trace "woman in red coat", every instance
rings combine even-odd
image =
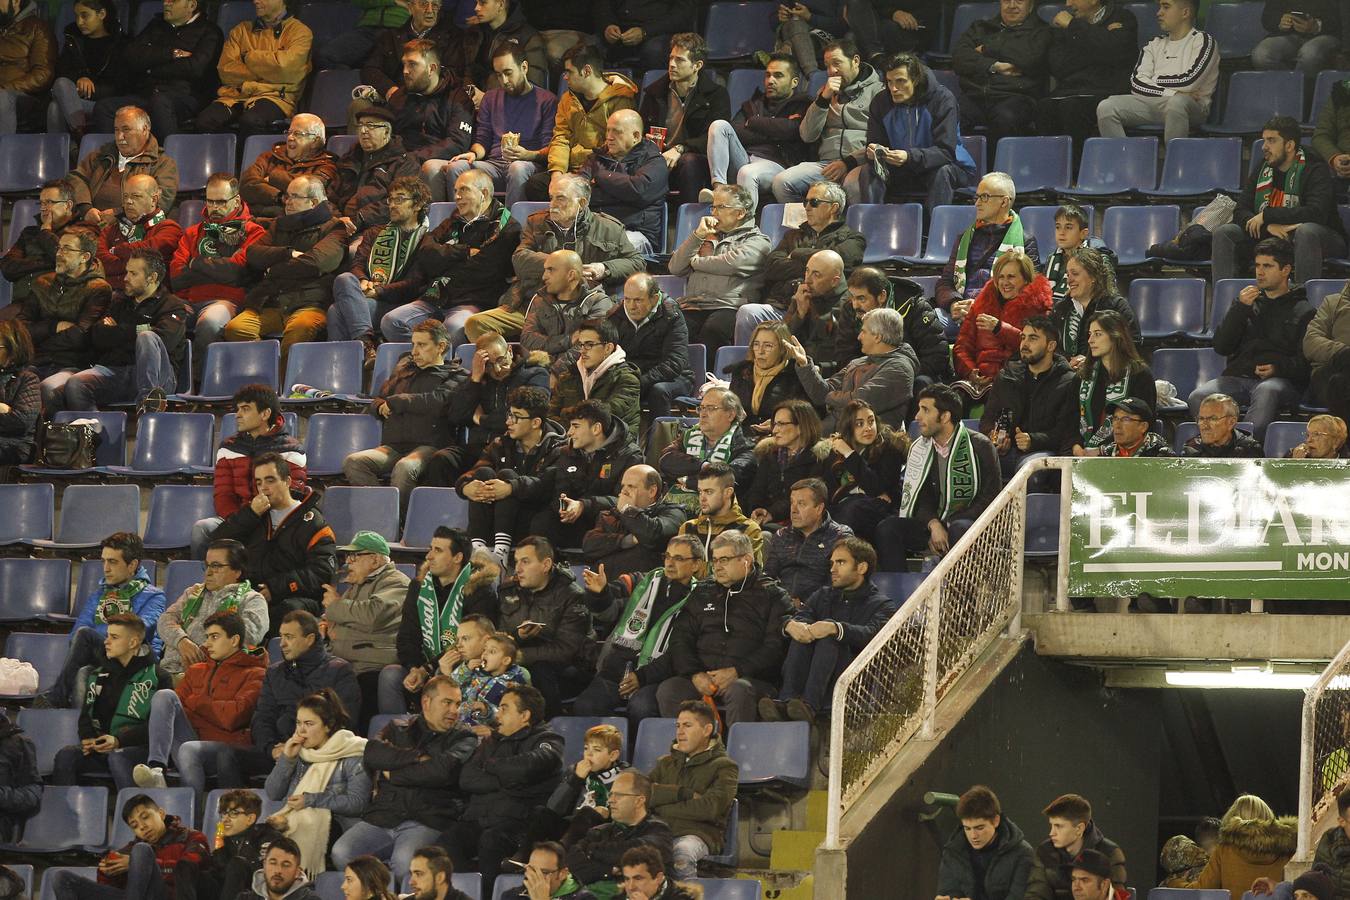
[[[967,409],[987,396],[998,373],[1007,361],[1018,354],[1023,323],[1035,315],[1049,315],[1053,302],[1052,285],[1043,275],[1037,274],[1030,258],[1019,247],[1004,252],[994,264],[991,277],[977,296],[962,325],[953,349],[954,365],[958,380],[952,386],[960,392],[966,402]]]

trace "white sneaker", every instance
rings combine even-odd
[[[709,188],[700,189],[698,202],[708,204],[712,203],[713,197],[713,191]]]
[[[137,786],[144,788],[166,788],[167,784],[161,767],[150,767],[144,764],[137,764],[133,770],[133,779]]]

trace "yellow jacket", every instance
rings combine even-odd
[[[235,26],[226,37],[218,65],[221,86],[216,100],[228,107],[241,102],[249,107],[260,100],[270,100],[278,106],[287,118],[293,114],[311,67],[312,32],[306,25],[288,14],[276,27],[260,26],[256,20],[245,21]]]
[[[547,156],[547,167],[550,172],[577,172],[604,140],[608,116],[622,109],[636,109],[638,90],[635,83],[621,74],[606,72],[604,76],[608,83],[589,110],[585,108],[575,94],[568,90],[559,97],[553,134]]]

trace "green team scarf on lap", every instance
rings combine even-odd
[[[466,562],[452,586],[444,606],[438,608],[434,576],[429,573],[422,579],[417,600],[418,621],[421,627],[423,649],[428,663],[435,663],[454,640],[463,610],[463,593],[473,569]]]
[[[664,568],[656,568],[645,574],[633,590],[615,628],[615,645],[638,651],[637,667],[645,666],[651,659],[662,656],[667,648],[674,620],[686,602],[688,594],[652,622],[652,613],[664,575]],[[696,581],[691,581],[690,590],[691,594]]]
[[[106,624],[108,618],[113,615],[134,612],[130,601],[148,585],[148,579],[133,578],[118,586],[105,586],[95,608],[94,621],[96,625]]]
[[[971,431],[959,422],[953,435],[945,478],[939,478],[939,518],[945,522],[950,515],[968,507],[979,493],[979,471],[973,450]],[[912,517],[921,490],[929,475],[937,454],[933,439],[921,436],[912,446],[906,465],[902,488],[901,514],[906,517]]]
[[[976,226],[973,225],[962,233],[958,246],[953,276],[953,281],[956,291],[964,296],[964,292],[967,279],[967,265],[971,241]],[[1015,247],[1025,247],[1025,237],[1022,222],[1016,213],[1012,213],[1010,222],[995,254],[994,258]]]
[[[1109,419],[1105,414],[1113,402],[1128,396],[1130,384],[1130,374],[1128,370],[1120,380],[1107,383],[1103,413],[1103,421],[1099,423],[1091,421],[1091,403],[1098,377],[1106,377],[1106,372],[1101,362],[1096,362],[1093,367],[1091,377],[1080,382],[1079,395],[1080,433],[1085,439],[1084,447],[1090,449],[1103,445],[1112,439],[1113,430]]]

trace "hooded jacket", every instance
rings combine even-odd
[[[120,292],[125,280],[126,265],[132,253],[138,250],[151,250],[157,252],[166,262],[173,258],[182,235],[182,228],[177,222],[158,210],[135,222],[126,218],[123,212],[119,209],[115,218],[100,231],[97,256],[103,270],[104,277],[115,290]],[[152,221],[157,213],[162,218],[157,222]]]
[[[541,288],[531,299],[527,307],[519,341],[521,347],[527,354],[542,350],[553,359],[552,370],[555,375],[575,363],[578,354],[572,347],[571,332],[581,321],[604,318],[616,304],[601,286],[587,287],[584,282],[578,285],[579,299],[567,302]]]
[[[307,880],[304,872],[300,871],[290,890],[280,900],[321,900],[320,895],[316,892],[312,883]],[[250,889],[242,891],[234,900],[271,900],[271,896],[268,890],[265,875],[262,869],[258,868],[253,874]]]
[[[247,252],[249,247],[264,236],[266,230],[252,219],[253,213],[247,203],[241,203],[240,208],[219,222],[204,218],[184,231],[169,263],[169,274],[174,293],[189,304],[207,304],[220,299],[236,304],[242,303],[250,276],[247,266]]]
[[[143,588],[129,600],[130,612],[142,619],[146,626],[145,644],[151,648],[157,659],[162,650],[162,639],[157,633],[157,624],[167,604],[163,590],[154,584],[146,568],[142,564],[132,577],[145,583]],[[102,639],[107,633],[107,623],[95,621],[97,610],[107,588],[106,578],[100,578],[93,592],[83,600],[71,630],[71,637],[82,628],[92,628]]]
[[[992,434],[1005,410],[1014,428],[1027,433],[1031,442],[1026,452],[1049,452],[1055,454],[1066,454],[1078,440],[1078,382],[1076,374],[1062,357],[1057,356],[1052,359],[1051,369],[1037,377],[1021,359],[1011,359],[997,374],[980,423],[980,430],[986,434]]]
[[[378,150],[368,153],[357,143],[338,163],[338,181],[332,193],[332,203],[342,217],[351,218],[358,233],[373,226],[386,224],[389,220],[388,203],[388,192],[393,181],[400,177],[416,176],[420,168],[417,158],[406,150],[399,133],[395,133],[386,145]]]
[[[795,603],[811,597],[820,587],[828,587],[830,583],[830,556],[837,541],[855,534],[850,526],[836,522],[826,511],[823,521],[809,536],[790,524],[783,525],[768,538],[765,549],[765,572],[771,577],[777,579]],[[824,461],[828,465],[830,450],[828,441],[822,441],[826,457]],[[827,468],[825,474],[827,478],[831,474]]]
[[[54,79],[57,47],[50,25],[41,18],[34,3],[24,1],[16,10],[10,23],[0,31],[0,88],[38,97],[46,93]]]
[[[781,402],[792,399],[807,399],[807,395],[790,361],[772,378],[763,393],[758,408],[753,405],[754,379],[754,359],[746,359],[732,367],[730,371],[730,389],[737,396],[746,412],[745,418],[741,424],[743,428],[770,421],[774,410]]]
[[[1305,333],[1316,312],[1307,299],[1303,286],[1296,286],[1277,298],[1269,298],[1263,294],[1250,306],[1239,301],[1233,302],[1215,332],[1214,350],[1227,357],[1228,363],[1223,375],[1256,378],[1254,368],[1259,365],[1274,365],[1274,377],[1287,379],[1300,388],[1307,387],[1310,374],[1309,365],[1302,352]]]
[[[698,582],[675,623],[668,650],[675,675],[687,677],[699,672],[728,667],[735,668],[739,677],[777,684],[786,647],[782,631],[792,609],[788,595],[781,585],[756,565],[741,584],[727,588],[711,578]]]
[[[147,743],[150,708],[150,699],[157,690],[171,687],[171,680],[159,671],[151,647],[143,643],[135,655],[125,664],[111,658],[94,666],[89,675],[84,694],[79,698],[78,735],[83,740],[109,735],[117,739],[120,748],[142,747]]]
[[[1037,98],[1044,90],[1047,71],[1047,56],[1052,40],[1052,28],[1031,8],[1024,21],[1015,26],[1007,26],[997,12],[992,17],[975,21],[955,42],[952,53],[953,68],[960,79],[963,96],[987,105],[1011,95]],[[1009,62],[1017,68],[1017,74],[994,73],[990,68],[996,62]]]
[[[258,702],[267,668],[266,654],[261,651],[241,650],[222,661],[208,660],[189,666],[175,689],[199,740],[220,742],[248,747],[252,743],[249,727]]]
[[[765,301],[784,311],[795,292],[796,284],[804,278],[806,265],[812,255],[821,250],[833,250],[841,256],[846,274],[861,265],[866,247],[866,238],[841,220],[830,223],[818,232],[806,221],[794,228],[785,230],[777,247],[770,252],[764,264]]]
[[[755,447],[756,463],[755,475],[748,490],[741,496],[749,510],[764,509],[770,513],[770,522],[783,523],[788,522],[789,496],[792,485],[800,480],[814,477],[829,481],[830,475],[827,461],[831,448],[829,440],[821,440],[794,454],[779,449],[772,437],[759,439]]]
[[[665,821],[675,836],[693,835],[702,839],[714,854],[722,850],[726,834],[726,821],[737,793],[739,766],[727,753],[720,738],[713,736],[709,748],[690,755],[672,745],[670,753],[660,758],[649,774],[652,784],[652,796],[650,812]],[[685,615],[693,601],[692,596]]]
[[[165,815],[165,833],[152,846],[160,874],[163,879],[166,893],[173,894],[176,873],[192,878],[193,872],[178,872],[178,866],[186,864],[198,867],[208,864],[210,853],[205,835],[183,823],[177,815]],[[123,873],[113,878],[107,878],[100,871],[97,876],[98,883],[126,887],[127,875]],[[117,850],[124,856],[128,856],[139,841],[134,839]]]
[[[419,446],[445,447],[451,444],[454,438],[454,429],[448,415],[450,398],[456,386],[467,380],[468,373],[454,360],[423,368],[416,366],[410,352],[400,356],[391,375],[380,388],[366,412],[375,416],[375,401],[382,400],[389,405],[390,414],[381,420],[381,442],[401,453],[407,453]]]
[[[841,590],[826,583],[807,596],[804,603],[790,619],[808,625],[825,621],[834,623],[837,631],[831,638],[840,643],[839,671],[867,646],[899,606],[894,599],[886,597],[869,578],[858,588],[851,590]]]
[[[448,830],[458,819],[466,803],[457,787],[463,765],[478,747],[478,738],[473,732],[454,723],[448,731],[438,732],[429,728],[420,714],[407,721],[391,721],[376,739],[368,740],[363,761],[370,771],[377,773],[375,793],[364,815],[364,821],[381,828],[393,829],[407,820],[438,830]]]
[[[1179,886],[1191,888],[1229,890],[1233,900],[1239,900],[1257,878],[1265,877],[1277,882],[1283,879],[1284,866],[1288,863],[1297,847],[1297,826],[1292,816],[1273,820],[1251,820],[1235,818],[1221,824],[1218,842],[1205,867],[1194,882]]]
[[[1033,864],[1027,885],[1026,900],[1073,900],[1067,866],[1075,860],[1065,851],[1058,849],[1047,839],[1036,846]],[[1111,881],[1117,885],[1125,885],[1128,881],[1124,853],[1116,843],[1106,838],[1094,822],[1089,822],[1083,837],[1082,850],[1095,850],[1107,857],[1111,864]]]
[[[822,377],[819,369],[808,360],[807,364],[794,367],[809,398],[817,407],[827,408],[828,414],[822,421],[822,431],[827,434],[836,428],[837,419],[850,401],[866,400],[876,413],[879,423],[902,429],[908,419],[915,377],[918,370],[918,357],[907,343],[888,352],[858,357],[850,362],[838,373],[827,380]]]
[[[1024,896],[1035,852],[1025,840],[1022,830],[1004,814],[999,824],[994,844],[983,851],[986,858],[983,885],[978,884],[975,865],[972,859],[973,851],[962,829],[957,829],[944,846],[939,866],[937,894],[955,897],[969,897],[982,896],[991,900],[1017,900]]]
[[[188,312],[181,299],[168,292],[167,286],[160,285],[152,296],[137,302],[120,290],[115,293],[105,315],[113,319],[115,324],[109,325],[101,318],[92,325],[90,332],[95,364],[111,367],[133,367],[136,362],[137,337],[142,330],[147,329],[159,336],[175,369],[181,365],[183,359]]]
[[[436,88],[425,94],[401,89],[390,98],[390,104],[395,113],[393,127],[394,135],[400,139],[416,166],[430,159],[448,159],[468,149],[472,142],[476,107],[461,85],[443,69]]]
[[[512,364],[508,374],[500,381],[485,371],[481,381],[475,382],[471,376],[459,384],[451,396],[449,417],[454,422],[468,422],[468,446],[480,447],[504,434],[509,409],[506,398],[515,387],[530,386],[549,390],[549,374],[545,365],[548,355],[540,353],[526,353],[517,345],[511,348]],[[473,421],[475,411],[481,408],[482,413],[477,422]],[[549,430],[546,421],[545,432]]]
[[[41,411],[40,382],[36,372],[30,367],[0,367],[0,402],[10,407],[8,412],[0,415],[0,453],[14,453],[20,462],[27,462],[31,456],[35,446],[36,430]]]
[[[162,13],[156,14],[136,38],[129,38],[121,58],[126,70],[127,88],[136,96],[145,96],[157,91],[177,97],[191,97],[200,108],[215,99],[219,84],[217,65],[224,44],[225,36],[211,15],[201,11],[192,20],[178,26],[171,25],[164,20]],[[188,55],[176,58],[174,50],[184,50]]]
[[[34,345],[33,365],[82,370],[88,367],[93,359],[90,332],[94,324],[102,318],[111,300],[112,290],[95,262],[83,274],[69,278],[53,271],[39,276],[33,283],[33,289],[19,311],[18,317],[27,327]],[[56,327],[62,322],[72,322],[75,326],[59,332]]]
[[[483,741],[460,770],[459,790],[469,798],[461,821],[488,826],[496,824],[524,827],[524,821],[535,807],[544,805],[561,780],[564,740],[544,724],[531,725],[507,737],[496,733]]]
[[[269,307],[279,307],[286,316],[302,308],[326,309],[330,302],[332,281],[346,254],[346,232],[326,202],[308,210],[280,216],[269,223],[263,236],[247,248],[246,259],[249,270],[261,280],[248,291],[244,302],[247,308],[260,310]],[[292,249],[301,251],[301,256],[293,258]]]
[[[1139,52],[1137,35],[1139,22],[1133,11],[1115,0],[1109,0],[1103,6],[1103,17],[1095,23],[1075,17],[1066,28],[1051,28],[1051,38],[1047,60],[1049,72],[1054,78],[1055,87],[1051,96],[1064,97],[1083,95],[1103,97],[1129,93],[1130,69]]]
[[[731,119],[732,128],[747,154],[770,160],[788,168],[804,161],[808,150],[800,135],[800,123],[812,101],[811,97],[801,88],[785,99],[771,104],[764,95],[763,88],[759,86],[748,100],[744,101]]]
[[[266,431],[258,436],[238,432],[224,439],[216,453],[213,482],[213,496],[216,515],[226,518],[248,505],[257,492],[252,479],[251,462],[253,458],[269,452],[283,455],[290,467],[290,483],[293,491],[303,488],[307,478],[307,460],[303,443],[287,431],[284,417],[278,413]]]
[[[879,94],[888,96],[880,79],[869,63],[860,64],[858,76],[850,84],[843,86],[835,97],[827,99],[818,93],[805,113],[799,127],[799,134],[804,143],[817,146],[814,158],[825,163],[853,156],[863,148],[867,140],[872,102]]]
[[[292,161],[287,154],[286,141],[280,141],[259,155],[240,176],[240,195],[256,217],[271,218],[284,215],[284,194],[291,181],[300,175],[316,178],[322,181],[329,196],[335,196],[338,179],[338,159],[324,147],[316,155],[301,161]]]
[[[379,672],[384,666],[397,663],[396,639],[400,628],[404,599],[411,579],[388,561],[382,568],[374,572],[364,581],[350,586],[337,601],[327,606],[324,617],[328,624],[329,647],[334,655],[350,662],[359,674]]]
[[[185,670],[178,644],[184,637],[201,647],[204,640],[207,620],[223,608],[223,602],[233,594],[222,591],[207,591],[203,585],[192,585],[173,601],[158,619],[157,632],[164,645],[160,667],[172,675],[182,674]],[[242,597],[233,611],[241,617],[244,623],[243,647],[247,648],[261,645],[268,632],[269,612],[266,600],[258,591],[250,589]],[[189,598],[200,589],[201,595],[195,613],[184,622]]]
[[[548,209],[531,214],[527,219],[511,259],[517,278],[502,299],[502,305],[513,311],[524,311],[527,302],[540,290],[545,259],[552,252],[559,249],[572,249],[580,256],[583,264],[603,263],[606,268],[603,286],[618,287],[631,275],[644,269],[645,263],[628,238],[623,223],[607,214],[585,209],[578,216],[573,226],[565,229],[552,221]]]
[[[487,211],[472,221],[466,221],[458,209],[430,233],[415,255],[407,280],[422,280],[427,286],[421,300],[442,311],[463,304],[487,308],[496,304],[513,275],[512,262],[522,237],[522,227],[497,199],[493,199]]]
[[[547,156],[547,167],[550,172],[577,172],[603,143],[608,119],[614,112],[625,109],[637,109],[638,87],[628,76],[607,71],[603,76],[608,83],[595,100],[588,105],[572,90],[565,91],[559,97],[553,133]]]
[[[256,586],[268,588],[274,603],[289,597],[302,597],[319,600],[324,585],[330,582],[336,571],[336,544],[333,532],[317,507],[320,496],[307,487],[292,491],[292,497],[299,501],[274,530],[269,510],[259,516],[248,503],[225,519],[214,534],[215,539],[232,538],[243,542],[248,552],[247,578]]]
[[[91,207],[102,210],[119,209],[122,203],[122,183],[128,177],[140,174],[150,175],[155,178],[160,187],[159,207],[162,211],[173,208],[179,181],[176,161],[163,151],[155,136],[151,134],[141,152],[129,158],[124,170],[118,171],[120,153],[115,142],[110,141],[84,157],[66,178],[72,187],[77,210],[81,215]]]
[[[1039,274],[1011,300],[1004,301],[992,278],[980,291],[962,323],[953,351],[956,375],[963,378],[975,371],[986,377],[994,377],[1007,361],[1019,351],[1022,326],[1030,317],[1049,314],[1052,307],[1051,285],[1044,276]],[[998,328],[993,333],[976,328],[977,318],[985,313],[1000,320]]]
[[[649,240],[653,249],[662,247],[663,206],[667,197],[669,182],[669,169],[654,141],[644,138],[620,159],[610,157],[602,143],[580,169],[579,174],[591,181],[592,191],[590,206],[595,211],[606,213],[621,221],[627,230],[639,232]]]
[[[683,114],[676,119],[677,125],[667,131],[663,149],[669,149],[677,145],[684,145],[685,152],[706,153],[708,127],[715,121],[729,119],[731,115],[729,96],[726,87],[708,67],[699,72],[694,84],[683,100]],[[642,90],[638,111],[649,128],[654,125],[665,127],[671,119],[671,86],[669,74],[660,77]]]
[[[637,324],[633,323],[622,303],[617,303],[608,314],[608,318],[615,328],[628,361],[638,368],[640,386],[644,392],[655,384],[685,379],[693,383],[688,357],[688,328],[677,301],[660,292],[659,299],[647,317]]]
[[[37,766],[35,744],[6,714],[0,712],[0,836],[7,840],[14,839],[16,829],[40,808],[43,785]]]
[[[738,501],[733,499],[731,506],[716,515],[701,514],[684,522],[680,527],[678,533],[697,537],[703,543],[706,558],[711,559],[711,541],[724,532],[732,530],[744,532],[751,540],[756,563],[762,563],[764,559],[764,533],[758,523],[744,515]]]
[[[698,255],[703,242],[696,230],[691,232],[672,255],[669,265],[670,274],[686,277],[686,293],[679,301],[683,311],[708,311],[722,309],[735,309],[748,302],[757,302],[761,296],[764,280],[763,264],[772,248],[769,239],[756,226],[752,216],[731,231],[712,236],[712,252],[704,256]]]
[[[555,387],[550,400],[549,414],[551,418],[562,420],[565,416],[566,410],[588,398],[605,403],[615,420],[625,425],[630,434],[640,434],[641,402],[641,390],[638,367],[624,358],[624,348],[620,347],[607,360],[611,365],[597,377],[587,396],[578,365],[574,363],[557,374]]]
[[[590,614],[586,608],[583,591],[568,567],[555,565],[545,586],[537,590],[530,590],[515,585],[505,588],[500,596],[501,619],[499,624],[502,630],[513,634],[521,650],[521,657],[517,662],[526,668],[539,663],[566,665],[576,661],[584,643],[593,637]],[[519,627],[527,621],[539,623],[544,626],[539,635],[526,639],[518,635]]]
[[[556,422],[544,419],[542,439],[531,451],[525,451],[518,441],[503,433],[492,439],[483,449],[478,461],[461,475],[456,484],[457,491],[463,498],[464,489],[468,482],[474,480],[474,473],[481,468],[489,468],[496,472],[507,470],[536,479],[543,477],[545,467],[550,465],[566,440],[563,430]],[[546,498],[541,497],[534,501],[526,501],[536,505],[542,504]],[[464,387],[456,393],[465,393]]]
[[[256,19],[239,23],[226,36],[217,67],[221,84],[215,101],[229,108],[241,104],[249,108],[261,100],[272,101],[287,118],[293,115],[311,69],[312,32],[302,21],[285,12],[277,25],[270,27]]]
[[[56,62],[55,77],[63,77],[75,82],[82,78],[88,78],[94,85],[93,100],[97,101],[120,94],[125,68],[122,61],[122,52],[126,37],[120,30],[111,32],[102,38],[87,37],[81,33],[75,23],[71,22],[64,29],[59,57]]]
[[[268,753],[277,744],[282,743],[294,733],[297,705],[305,697],[324,688],[334,688],[346,709],[360,710],[361,694],[354,670],[348,662],[330,654],[317,639],[313,646],[294,660],[283,659],[268,666],[251,723],[251,732],[254,748]]]
[[[865,140],[843,158],[849,168],[873,164],[865,158],[865,144],[877,143],[893,149],[907,150],[909,158],[901,165],[884,164],[891,175],[906,179],[931,178],[936,171],[946,165],[955,164],[973,177],[976,169],[974,159],[961,141],[959,107],[950,90],[939,82],[931,70],[924,67],[927,89],[899,105],[893,101],[888,90],[879,90],[872,98],[868,107]]]

